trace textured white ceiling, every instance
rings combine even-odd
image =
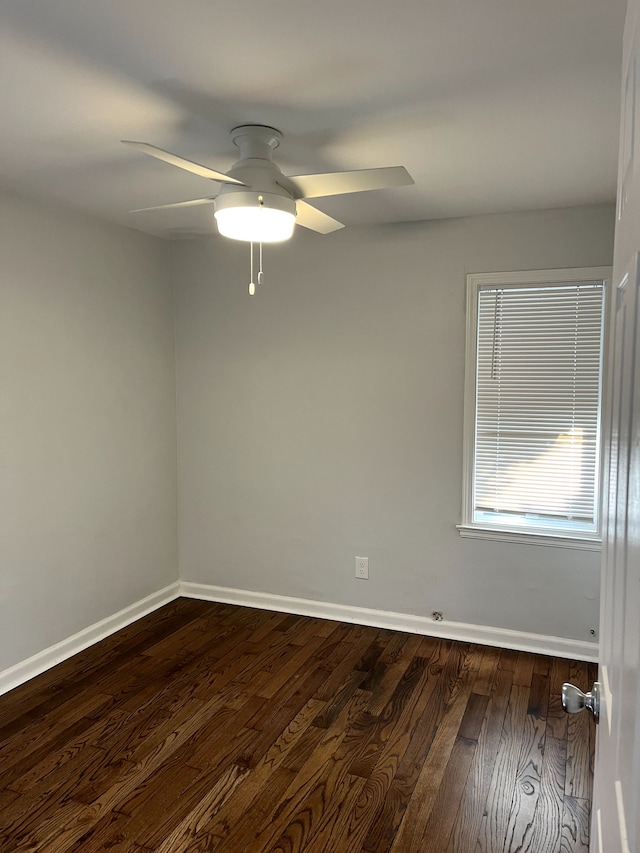
[[[278,127],[285,135],[275,158],[286,174],[403,164],[412,173],[416,186],[313,202],[348,225],[408,221],[612,201],[615,195],[622,34],[625,0],[319,0],[107,0],[2,0],[0,7],[0,186],[61,201],[141,230],[168,237],[214,231],[210,207],[131,215],[129,209],[215,194],[218,186],[120,145],[119,139],[141,139],[226,172],[237,157],[228,132],[237,124],[260,123]]]

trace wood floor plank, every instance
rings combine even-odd
[[[589,853],[589,841],[590,805],[589,801],[566,796],[564,802],[564,807],[561,846],[561,853]]]
[[[513,683],[520,686],[530,687],[534,669],[535,655],[527,652],[519,652],[514,673]]]
[[[64,853],[89,829],[110,811],[115,810],[121,801],[139,786],[184,743],[192,737],[204,720],[208,720],[219,708],[221,698],[214,696],[207,705],[199,708],[197,718],[191,713],[177,725],[171,720],[169,732],[165,729],[164,739],[154,739],[151,744],[142,743],[140,747],[142,754],[134,765],[128,758],[108,765],[99,764],[99,770],[103,765],[110,770],[117,768],[120,772],[112,779],[109,773],[109,784],[100,776],[97,780],[94,776],[78,790],[74,790],[69,798],[62,801],[61,806],[51,817],[30,828],[21,841],[28,849],[30,844],[35,851],[40,849],[58,853]]]
[[[481,659],[479,654],[476,659],[469,657],[470,666],[463,665],[450,699],[446,707],[431,746],[418,776],[406,811],[395,839],[390,849],[391,853],[402,853],[407,850],[418,850],[425,841],[425,830],[436,800],[457,736],[464,715]]]
[[[350,812],[346,809],[343,813],[342,831],[338,849],[357,850],[364,849],[364,845],[371,834],[372,827],[378,816],[384,809],[398,764],[400,753],[391,754],[386,750],[376,765],[372,773],[364,779],[364,785],[358,788],[359,793],[352,806]],[[323,837],[321,834],[314,842],[317,847]],[[337,843],[334,832],[332,843]]]
[[[81,697],[71,696],[64,702],[60,702],[56,707],[58,713],[54,714],[49,713],[29,720],[22,728],[12,731],[10,726],[5,727],[8,732],[0,743],[7,769],[11,762],[21,760],[31,753],[38,750],[42,745],[58,735],[64,728],[76,721],[111,703],[111,697],[102,693],[93,691],[89,694]]]
[[[130,804],[132,797],[121,807],[108,812],[73,844],[69,850],[90,853],[111,849],[118,844],[126,844],[133,848],[137,846],[135,838],[141,834],[145,838],[147,832],[161,820],[172,806],[177,797],[181,797],[188,785],[197,775],[198,771],[181,762],[171,761],[162,767],[162,772],[155,773],[135,791],[135,803],[132,811]]]
[[[465,711],[458,732],[457,736],[477,743],[480,734],[488,703],[489,697],[485,695],[477,694],[472,692],[467,703]]]
[[[446,768],[434,799],[434,803],[422,833],[421,851],[425,853],[441,853],[445,850],[452,831],[477,746],[475,741],[462,737],[457,737]]]
[[[476,850],[481,829],[499,747],[512,684],[513,672],[507,669],[502,669],[497,671],[482,724],[465,789],[450,836],[447,853],[471,853]]]
[[[192,815],[201,813],[200,809],[203,799],[207,799],[211,790],[215,788],[220,796],[215,799],[215,810],[219,809],[236,787],[236,782],[248,774],[249,770],[234,761],[235,756],[256,736],[254,730],[240,729],[218,752],[212,755],[209,763],[179,789],[161,813],[156,811],[152,802],[153,792],[157,787],[165,769],[169,770],[172,765],[183,767],[189,751],[188,743],[175,753],[169,761],[145,782],[148,786],[147,791],[141,791],[142,786],[135,790],[116,810],[127,816],[126,829],[133,842],[155,851],[174,830]],[[167,785],[173,789],[178,778],[168,774]],[[220,779],[224,780],[223,787],[217,788]],[[208,814],[214,801],[208,801]]]
[[[415,635],[398,635],[395,642],[391,643],[380,659],[386,668],[373,693],[371,702],[368,711],[374,715],[379,715],[387,704],[394,692],[398,684],[411,664],[413,659],[418,653],[418,649],[422,638]]]
[[[304,850],[311,850],[315,845],[316,839],[320,839],[320,850],[326,850],[325,845],[336,832],[341,837],[345,819],[364,785],[364,780],[349,778],[343,763],[331,757],[327,760],[320,773],[308,782],[308,787],[303,786],[304,799],[289,817],[288,821],[275,843],[261,841],[260,837],[256,838],[257,849],[269,850],[273,853],[299,853]],[[298,782],[294,780],[293,784],[297,786]]]
[[[545,721],[527,713],[522,720],[519,732],[520,744],[512,801],[504,846],[504,853],[509,853],[514,850],[531,850],[530,842],[535,814],[540,793],[542,765],[542,761],[545,745]]]
[[[370,698],[368,693],[356,690],[326,731],[322,739],[298,772],[281,798],[277,806],[269,815],[263,826],[252,821],[252,831],[232,834],[218,847],[226,853],[243,849],[267,850],[278,841],[287,828],[291,826],[290,834],[295,833],[297,838],[306,838],[309,832],[314,829],[321,815],[327,789],[338,790],[338,796],[343,789],[343,780],[347,773],[347,767],[338,767],[334,758],[347,733],[349,722],[361,712]],[[247,844],[242,848],[241,843]]]
[[[528,689],[514,684],[511,689],[500,742],[478,841],[478,850],[484,853],[493,853],[504,850],[519,764],[521,748],[521,722],[526,715],[529,695]]]
[[[0,836],[8,849],[33,846],[35,850],[48,850],[47,843],[51,842],[53,848],[55,839],[64,831],[67,818],[73,816],[74,820],[86,819],[88,829],[92,822],[84,807],[73,800],[77,785],[102,784],[107,787],[133,766],[127,762],[118,760],[112,764],[105,763],[104,753],[100,750],[90,746],[60,772],[53,773],[42,783],[21,796],[5,809],[1,817]],[[78,836],[85,831],[79,827]]]
[[[198,834],[200,827],[205,826],[239,786],[249,771],[241,768],[236,765],[231,765],[215,783],[178,827],[170,833],[162,844],[156,848],[157,853],[187,853],[197,848],[198,842]]]
[[[303,646],[294,646],[296,651],[287,655],[285,662],[260,689],[257,695],[267,699],[272,699],[283,687],[291,685],[300,676],[300,672],[304,670],[304,666],[307,662],[322,645],[326,643],[326,639],[320,636],[312,635]]]
[[[372,775],[374,782],[379,776],[378,785],[391,775],[393,780],[387,792],[383,805],[375,819],[362,847],[369,853],[381,853],[390,849],[413,793],[416,782],[444,714],[451,700],[465,660],[464,646],[439,643],[435,647],[425,674],[425,680],[415,703],[409,706],[399,722],[397,734],[386,746]],[[387,770],[388,762],[392,762],[392,773]]]
[[[196,851],[207,851],[214,850],[218,853],[229,853],[259,849],[252,846],[259,827],[262,827],[269,823],[270,817],[276,809],[295,778],[295,770],[282,766],[274,770],[267,785],[261,788],[258,796],[254,797],[249,806],[243,811],[227,808],[228,803],[224,804],[218,815],[212,820],[198,828]],[[188,853],[194,853],[191,847]]]
[[[180,598],[0,698],[0,849],[9,853],[211,853],[516,853],[576,853],[587,850],[596,727],[585,714],[568,720],[559,702],[561,683],[570,679],[586,690],[597,673],[594,665],[364,626]]]
[[[83,701],[72,701],[59,709],[59,714],[51,714],[31,725],[0,746],[3,754],[3,783],[7,786],[11,786],[14,780],[45,758],[60,745],[64,746],[69,740],[94,724],[91,714],[100,709],[106,717],[113,704],[111,697],[98,693],[85,696]]]
[[[358,850],[382,843],[388,849],[406,804],[404,800],[396,801],[391,787],[402,758],[408,757],[409,745],[424,743],[417,731],[436,683],[450,683],[448,679],[438,680],[448,656],[449,646],[437,641],[415,646],[418,654],[403,674],[394,693],[380,713],[378,727],[373,726],[377,737],[368,739],[349,769],[350,773],[362,775],[366,780],[363,788],[353,786],[343,808],[313,839],[310,850],[316,853],[331,849]],[[391,821],[387,820],[385,806],[392,797]],[[419,656],[428,651],[432,656],[426,660]],[[370,715],[371,702],[364,715]]]
[[[426,700],[430,692],[425,689],[429,678],[429,660],[419,657],[414,657],[410,665],[406,670],[380,714],[371,714],[367,709],[354,724],[354,728],[360,723],[361,744],[354,755],[348,771],[355,776],[369,777],[393,731],[398,725],[405,726],[404,719],[421,697]],[[366,735],[362,736],[362,730],[366,727]]]
[[[356,667],[373,642],[371,631],[365,634],[358,630],[358,638],[352,643],[345,640],[337,643],[328,655],[321,668],[328,674],[322,687],[317,693],[317,698],[324,699],[330,699],[343,687],[344,683],[350,679],[354,671],[364,672]]]
[[[560,853],[564,814],[564,784],[566,757],[566,743],[547,735],[545,742],[540,791],[534,816],[528,849],[533,853]]]
[[[271,747],[225,804],[220,806],[205,824],[196,826],[191,811],[170,835],[178,846],[188,839],[195,845],[214,844],[214,839],[223,839],[229,834],[230,828],[239,823],[249,807],[259,796],[263,798],[266,787],[271,785],[274,775],[307,731],[321,704],[318,700],[310,699],[275,741]],[[291,768],[287,777],[279,777],[288,779],[287,788],[295,774]],[[321,730],[315,729],[320,736]]]
[[[492,647],[487,647],[484,651],[480,667],[473,686],[473,693],[479,695],[490,695],[492,687],[496,677],[497,671],[497,667],[501,653],[501,649]]]
[[[527,713],[545,721],[547,717],[549,704],[549,681],[548,676],[533,672],[532,676]]]
[[[130,720],[130,713],[116,708],[98,721],[88,718],[75,722],[64,731],[64,742],[60,748],[58,739],[54,739],[36,754],[27,756],[24,762],[13,766],[4,778],[8,788],[23,795],[38,785],[42,785],[53,774],[68,766],[71,761],[90,747],[97,747]]]
[[[551,662],[549,678],[549,698],[547,716],[547,721],[550,735],[561,740],[566,739],[567,733],[567,715],[562,708],[561,699],[562,683],[569,681],[569,661],[565,659],[553,658]]]

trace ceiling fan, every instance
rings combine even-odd
[[[254,243],[278,242],[291,238],[295,223],[320,234],[327,234],[344,227],[342,223],[307,203],[305,199],[409,185],[414,183],[406,168],[398,166],[318,174],[285,176],[271,158],[282,137],[282,133],[274,128],[261,125],[242,125],[231,130],[231,138],[240,151],[240,158],[227,173],[220,172],[163,150],[147,143],[126,140],[122,141],[151,156],[195,174],[220,183],[221,187],[217,194],[208,197],[136,210],[131,212],[185,207],[212,203],[218,230],[223,236]]]

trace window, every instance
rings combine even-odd
[[[600,436],[605,290],[611,271],[605,267],[493,274],[478,274],[467,276],[467,341],[463,507],[461,535],[595,549],[600,546]]]

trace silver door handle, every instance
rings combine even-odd
[[[562,687],[562,704],[564,711],[571,714],[581,712],[585,707],[592,713],[596,723],[599,723],[600,709],[600,686],[599,682],[594,682],[591,692],[585,693],[571,683],[564,683]]]

